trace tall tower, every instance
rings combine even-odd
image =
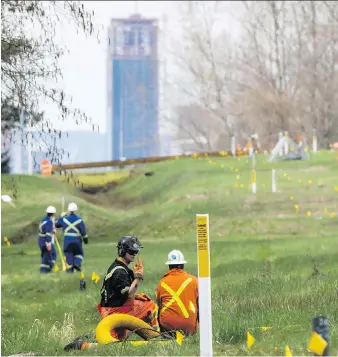
[[[109,29],[108,64],[108,120],[107,124],[108,140],[108,156],[113,160],[137,158],[159,155],[159,138],[158,107],[159,95],[158,84],[157,19],[145,19],[138,15],[134,15],[126,19],[112,19]]]

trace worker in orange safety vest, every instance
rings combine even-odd
[[[159,309],[159,323],[161,332],[168,332],[175,333],[175,331],[180,330],[187,335],[196,333],[198,328],[199,316],[198,293],[198,278],[184,271],[184,265],[188,262],[184,260],[184,256],[180,250],[173,250],[168,255],[168,260],[165,264],[169,266],[169,271],[165,274],[158,284],[156,291],[156,298]]]

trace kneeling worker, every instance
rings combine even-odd
[[[157,317],[158,311],[157,305],[145,294],[136,294],[137,290],[144,278],[144,271],[141,259],[139,258],[138,263],[134,265],[134,271],[127,266],[134,261],[136,255],[142,247],[140,242],[137,237],[131,236],[124,236],[119,241],[117,246],[118,250],[118,257],[111,265],[107,271],[101,290],[101,302],[97,307],[102,317],[103,318],[111,314],[118,313],[127,314],[139,318],[152,326],[155,330],[159,331],[158,321]],[[127,329],[117,329],[111,331],[111,336],[120,340],[126,337],[127,333]]]
[[[118,256],[108,269],[101,289],[101,301],[97,308],[103,318],[116,313],[121,314],[125,314],[136,317],[146,322],[155,330],[159,332],[158,317],[158,306],[145,294],[135,294],[144,277],[144,271],[141,259],[134,266],[134,271],[127,266],[134,261],[135,255],[139,252],[142,247],[140,242],[137,237],[131,236],[124,236],[119,241],[117,246],[118,250]],[[97,346],[97,343],[85,342],[83,338],[78,338],[63,348],[67,351],[74,349],[82,350],[87,349],[91,349]],[[122,341],[127,335],[127,329],[123,328],[116,328],[111,331],[111,336]]]
[[[173,250],[168,255],[168,260],[165,264],[169,265],[169,270],[160,281],[156,290],[156,298],[159,309],[159,321],[161,332],[180,330],[187,335],[196,333],[198,328],[199,315],[198,296],[198,278],[184,271],[184,264],[188,263],[184,259],[182,252],[178,250]]]

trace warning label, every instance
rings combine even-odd
[[[209,229],[208,215],[197,215],[196,224],[197,235],[198,257],[198,265],[199,277],[210,277],[210,273],[209,242],[209,236],[208,227]]]
[[[197,224],[198,243],[198,250],[208,250],[208,229],[206,224]]]

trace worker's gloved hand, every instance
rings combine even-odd
[[[50,252],[52,249],[52,243],[50,242],[46,242],[46,246],[48,251]]]
[[[84,237],[83,240],[85,244],[88,244],[88,237]]]
[[[141,259],[139,257],[137,264],[134,265],[134,276],[135,278],[144,279],[144,269],[143,264]]]
[[[140,293],[135,295],[135,300],[146,301],[151,301],[151,299],[148,295],[143,293]]]

